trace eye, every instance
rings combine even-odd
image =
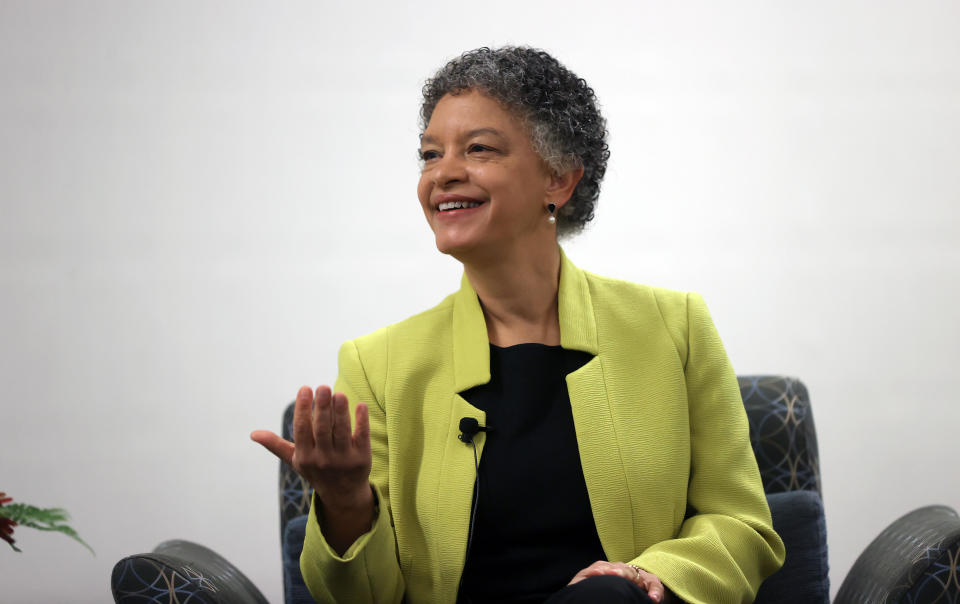
[[[440,156],[438,152],[434,150],[418,150],[418,155],[421,161],[426,162],[431,160],[436,159]]]
[[[468,148],[468,152],[474,153],[489,152],[495,151],[494,149],[488,146],[477,143],[473,143]]]

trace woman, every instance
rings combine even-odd
[[[296,401],[293,444],[262,430],[251,436],[302,474],[315,490],[300,567],[313,595],[321,602],[659,602],[674,599],[710,603],[751,601],[761,581],[782,564],[785,549],[772,529],[734,373],[700,297],[603,278],[574,267],[557,244],[557,235],[578,232],[592,217],[608,155],[605,126],[591,88],[543,51],[510,47],[471,51],[445,65],[423,88],[420,202],[439,249],[465,265],[461,289],[430,310],[346,344],[340,349],[337,390],[301,388]],[[471,437],[460,430],[463,417],[490,428]]]

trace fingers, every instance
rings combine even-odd
[[[604,574],[601,569],[610,564],[605,561],[597,561],[586,568],[578,572],[570,582],[568,585],[572,585],[581,581],[589,577]]]
[[[348,399],[344,393],[332,394],[329,386],[320,386],[315,391],[305,386],[298,391],[294,406],[293,429],[293,442],[286,441],[272,432],[259,430],[251,434],[251,439],[261,444],[304,476],[316,474],[311,480],[321,480],[319,473],[348,472],[370,467],[370,434],[369,407],[363,403],[358,403],[355,412],[355,432],[351,430],[351,419]]]
[[[596,574],[610,574],[617,575],[634,583],[637,583],[637,573],[633,568],[620,564],[611,564],[602,572]]]
[[[332,397],[330,388],[326,386],[319,386],[316,391],[316,396],[314,400],[312,428],[312,434],[313,440],[319,450],[323,453],[328,453],[331,448],[331,432],[333,423],[332,410]]]
[[[651,575],[652,579],[648,579],[643,586],[647,591],[650,598],[655,602],[662,602],[664,597],[664,588],[661,582]]]
[[[311,425],[311,409],[313,393],[309,387],[304,386],[299,389],[295,404],[293,423],[293,435],[294,443],[298,446],[309,448],[312,447],[314,440]]]
[[[289,465],[292,464],[293,453],[295,449],[294,444],[267,430],[258,430],[251,433],[250,439],[260,444],[280,459]]]
[[[346,396],[342,393],[338,393],[333,396],[332,407],[332,441],[333,449],[339,453],[347,452],[351,447],[352,441],[348,402]]]
[[[610,575],[618,575],[634,583],[638,574],[631,568],[621,564],[612,563],[605,561],[598,561],[583,571],[589,576]]]
[[[354,447],[361,452],[369,452],[369,416],[367,404],[359,403],[355,411],[356,421],[355,432],[352,433],[348,398],[342,393],[332,394],[328,386],[317,387],[317,394],[313,414],[313,427],[312,434],[314,442],[321,453],[328,455],[332,453],[349,453]]]
[[[658,603],[663,601],[665,590],[664,586],[657,576],[642,569],[641,570],[631,565],[627,567],[634,571],[636,576],[632,580],[646,590],[651,600]]]
[[[597,561],[576,574],[568,585],[572,585],[590,577],[604,575],[617,575],[645,589],[651,600],[658,603],[663,601],[665,589],[661,581],[654,575],[646,571],[638,570],[633,566],[618,562],[613,563],[606,561]]]
[[[353,438],[353,444],[359,451],[369,457],[370,453],[370,436],[369,413],[367,405],[361,402],[357,406],[355,413],[355,430]]]

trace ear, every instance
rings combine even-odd
[[[546,190],[548,201],[556,204],[558,209],[563,207],[569,200],[572,195],[575,188],[582,178],[584,173],[584,167],[579,165],[561,174],[551,174]]]

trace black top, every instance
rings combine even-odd
[[[460,590],[460,602],[479,602],[538,603],[565,586],[576,573],[596,561],[606,559],[596,529],[583,475],[565,376],[594,358],[588,353],[539,344],[522,344],[505,348],[490,345],[491,382],[461,393],[470,404],[486,412],[488,430],[479,467],[479,492],[473,536]]]

